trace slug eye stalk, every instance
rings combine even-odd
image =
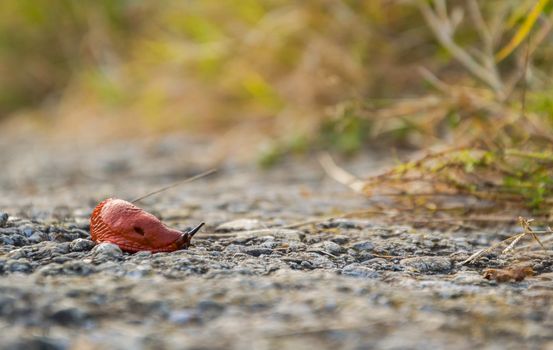
[[[190,238],[194,236],[205,224],[203,221],[202,223],[201,223],[195,227],[190,229],[186,231],[185,230],[185,234],[188,234]]]

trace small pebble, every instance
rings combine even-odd
[[[96,244],[92,241],[87,239],[79,238],[75,240],[73,240],[70,244],[70,250],[73,252],[88,251],[92,249],[95,245]]]
[[[9,260],[6,265],[6,269],[11,272],[31,273],[32,269],[31,264],[27,261],[23,259],[19,259],[21,260]]]
[[[370,251],[374,250],[375,246],[371,241],[363,241],[353,244],[353,249],[360,251]]]
[[[0,228],[4,227],[8,224],[7,223],[9,216],[8,214],[4,212],[0,212]]]
[[[34,231],[31,236],[28,237],[28,241],[33,244],[39,243],[45,241],[47,241],[49,238],[47,234],[43,232],[39,231]]]
[[[350,276],[354,277],[371,278],[378,278],[380,275],[377,271],[368,267],[361,265],[357,263],[353,263],[344,267],[341,271],[342,275]]]
[[[8,213],[4,213],[3,211],[0,211],[0,227],[6,227],[7,222],[8,224],[8,220],[9,216]]]
[[[332,243],[333,242],[341,245],[346,243],[349,241],[349,237],[344,235],[336,235],[331,238]]]
[[[182,325],[187,324],[191,322],[199,320],[199,316],[197,311],[192,309],[182,309],[184,310],[180,310],[172,311],[169,315],[169,321],[178,324]]]
[[[118,259],[122,257],[123,253],[121,249],[116,244],[108,243],[100,243],[93,248],[92,251],[95,257],[100,258],[114,259]]]
[[[87,318],[87,314],[81,309],[73,307],[69,307],[65,308],[62,308],[53,312],[49,317],[51,320],[60,325],[70,327],[76,327],[81,325],[85,322]]]
[[[273,251],[273,250],[269,248],[265,248],[253,246],[254,247],[246,247],[243,252],[250,255],[258,257],[258,256],[263,255],[270,255]]]
[[[451,259],[444,257],[440,257],[424,256],[422,257],[416,257],[403,259],[400,261],[400,265],[417,270],[419,272],[425,273],[432,272],[446,272],[451,270],[452,266]]]
[[[346,250],[343,248],[338,244],[331,241],[324,241],[322,245],[324,250],[329,253],[334,255],[338,255],[344,252]]]

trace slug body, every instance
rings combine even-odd
[[[182,232],[168,227],[153,215],[125,200],[108,198],[97,205],[92,214],[90,222],[90,231],[92,240],[97,243],[108,242],[118,245],[123,250],[129,252],[147,251],[154,252],[171,252],[176,250],[188,248],[192,237],[203,225],[203,223],[192,229]]]

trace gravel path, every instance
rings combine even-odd
[[[173,137],[159,141],[109,145],[89,151],[79,147],[0,143],[0,168],[0,349],[343,349],[455,349],[478,348],[492,349],[553,348],[552,316],[553,279],[552,258],[538,250],[505,256],[487,255],[475,265],[458,266],[474,251],[506,237],[511,232],[492,228],[471,231],[415,229],[407,225],[388,225],[376,219],[335,219],[287,230],[279,227],[303,220],[367,207],[367,199],[354,195],[325,177],[314,160],[292,160],[276,169],[267,172],[229,161],[220,162],[221,171],[214,176],[147,199],[140,205],[162,218],[169,225],[183,229],[204,220],[207,224],[189,250],[155,254],[146,253],[128,254],[109,244],[96,245],[90,240],[88,217],[96,202],[111,196],[129,199],[210,167],[209,157],[189,156],[206,150],[205,143]],[[523,281],[499,284],[482,278],[482,268],[507,266],[516,262],[532,266],[538,274]],[[378,159],[367,157],[348,162],[348,168],[364,174],[380,166]]]

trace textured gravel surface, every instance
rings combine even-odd
[[[510,235],[513,231],[493,227],[469,231],[413,228],[404,223],[388,224],[376,219],[334,219],[290,229],[280,227],[312,218],[367,207],[367,199],[354,195],[325,177],[314,159],[292,160],[269,172],[221,160],[219,174],[146,200],[140,205],[162,218],[169,225],[183,229],[204,220],[207,224],[188,250],[154,254],[144,252],[128,255],[112,244],[95,245],[90,239],[88,218],[95,204],[107,197],[131,198],[210,167],[207,144],[172,137],[161,141],[108,145],[91,151],[75,146],[34,146],[26,143],[2,144],[0,182],[0,349],[337,349],[454,349],[477,348],[494,349],[553,348],[552,332],[553,260],[544,251],[517,251],[508,256],[486,255],[475,265],[459,266],[470,254]],[[509,266],[516,263],[532,266],[537,274],[521,282],[499,283],[482,278],[483,268]],[[367,157],[347,162],[348,168],[367,174],[383,164],[375,158]]]

